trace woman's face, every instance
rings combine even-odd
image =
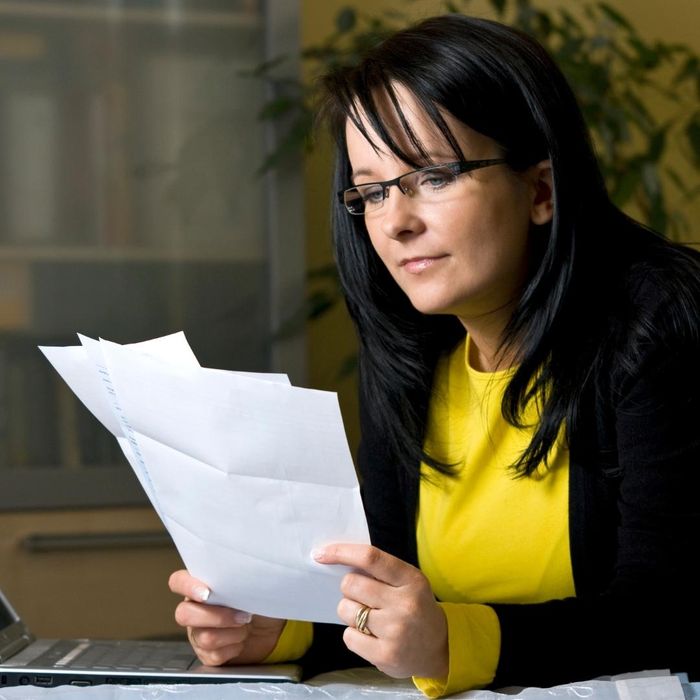
[[[451,314],[457,316],[467,328],[470,321],[492,314],[510,313],[527,279],[530,223],[543,223],[551,218],[551,192],[548,163],[542,163],[522,173],[515,173],[504,164],[491,166],[460,175],[450,188],[448,196],[442,195],[438,201],[424,201],[402,194],[397,187],[391,187],[381,209],[364,216],[372,245],[392,276],[416,309],[425,314]],[[346,129],[348,155],[351,164],[353,185],[393,179],[416,168],[395,157],[365,122],[370,138],[382,148],[377,152],[349,120]],[[398,84],[396,91],[406,118],[435,163],[454,162],[456,158],[409,91]],[[494,141],[445,114],[446,121],[457,139],[467,160],[499,158],[502,154]],[[408,142],[399,144],[410,152]]]

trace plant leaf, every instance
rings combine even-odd
[[[641,180],[641,167],[628,167],[620,178],[611,194],[611,198],[616,205],[622,207],[629,201],[637,189]]]
[[[460,13],[460,8],[456,4],[456,3],[449,0],[445,0],[444,4],[444,8],[446,13]]]
[[[623,15],[606,3],[600,2],[602,3],[598,3],[598,8],[613,22],[617,25],[631,32],[635,31],[630,23]]]
[[[559,12],[564,22],[564,25],[570,30],[575,30],[578,35],[580,35],[582,30],[581,24],[567,11],[563,8],[559,8]]]
[[[258,118],[261,120],[275,119],[287,113],[298,105],[298,101],[287,97],[279,97],[281,98],[273,99],[265,104],[258,114]]]
[[[357,14],[355,9],[351,7],[343,7],[338,13],[335,21],[338,32],[342,33],[342,34],[350,32],[356,25],[357,21]]]
[[[692,192],[688,188],[685,182],[674,168],[666,168],[665,172],[668,177],[675,185],[686,198]]]
[[[490,0],[491,5],[499,17],[500,17],[504,14],[507,0]]]
[[[685,134],[692,150],[693,159],[697,167],[700,167],[700,113],[695,113],[691,119],[687,124],[685,130]]]
[[[626,102],[626,111],[631,119],[642,129],[646,131],[653,129],[654,125],[654,120],[646,106],[635,93],[628,89],[621,94]]]
[[[329,293],[325,291],[319,291],[317,290],[309,295],[306,301],[307,311],[307,315],[309,319],[315,319],[320,317],[335,307],[340,299],[339,293],[335,292]]]
[[[256,78],[265,76],[274,68],[288,60],[288,56],[279,56],[270,59],[259,64],[251,70],[241,70],[238,74],[243,77],[256,77]]]
[[[691,55],[687,57],[673,79],[673,84],[677,85],[690,78],[694,78],[700,81],[700,57]]]
[[[649,146],[647,156],[650,161],[657,163],[660,159],[666,147],[666,139],[668,131],[668,125],[655,131],[652,136],[649,142]]]
[[[258,175],[262,175],[269,170],[281,164],[290,154],[299,153],[308,143],[312,125],[312,114],[305,109],[302,114],[296,119],[272,152],[267,155],[257,172]]]
[[[637,37],[629,37],[629,42],[636,52],[640,63],[644,69],[652,69],[658,66],[660,62],[660,57],[657,51],[650,47]]]
[[[338,371],[337,379],[345,379],[355,374],[358,366],[358,356],[354,354],[352,355],[347,355],[343,360]]]

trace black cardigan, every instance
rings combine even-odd
[[[595,372],[581,398],[578,428],[570,439],[569,526],[575,597],[534,604],[494,604],[501,627],[501,650],[495,685],[547,686],[606,675],[652,668],[668,668],[698,677],[700,667],[700,578],[696,572],[700,541],[700,343],[677,331],[668,307],[679,302],[673,290],[673,275],[640,267],[628,271],[624,278],[620,346],[632,343],[634,363],[627,346],[625,363],[612,360]],[[363,488],[363,498],[373,544],[417,566],[415,522],[419,488],[418,480],[392,461],[382,435],[377,433],[365,405],[361,407],[362,439],[358,459]],[[324,670],[368,664],[343,647],[340,625],[314,625],[314,644],[304,660],[307,676]],[[700,299],[690,299],[697,318]],[[640,333],[640,318],[646,319],[646,333]]]

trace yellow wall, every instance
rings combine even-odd
[[[358,439],[356,389],[353,380],[338,381],[337,373],[344,357],[355,349],[354,333],[343,309],[337,309],[334,313],[311,324],[309,328],[309,381],[311,386],[338,391],[351,443],[353,447]],[[609,4],[631,19],[642,35],[650,40],[659,39],[686,43],[700,55],[700,0],[608,0]],[[328,146],[320,142],[307,160],[306,171],[307,261],[311,269],[331,259],[328,213],[329,184],[331,163]],[[333,31],[335,17],[340,9],[349,5],[367,14],[393,10],[411,13],[416,19],[438,13],[445,5],[439,0],[416,0],[409,2],[398,0],[301,0],[301,38],[303,46],[315,45]],[[693,230],[690,239],[700,240],[700,198],[684,210]],[[488,0],[472,0],[470,13],[493,18]],[[573,10],[577,4],[568,0],[539,0],[542,7],[564,6]],[[682,163],[676,165],[681,172],[689,173],[689,169]]]

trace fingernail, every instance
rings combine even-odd
[[[237,611],[234,615],[234,619],[237,623],[244,624],[251,622],[252,618],[252,614],[248,612],[242,611]]]
[[[203,586],[198,587],[194,588],[193,593],[195,598],[202,602],[206,602],[210,595],[210,591],[207,587]]]
[[[323,559],[325,555],[325,550],[322,548],[315,548],[311,550],[311,555],[314,560],[319,561],[323,560]]]

